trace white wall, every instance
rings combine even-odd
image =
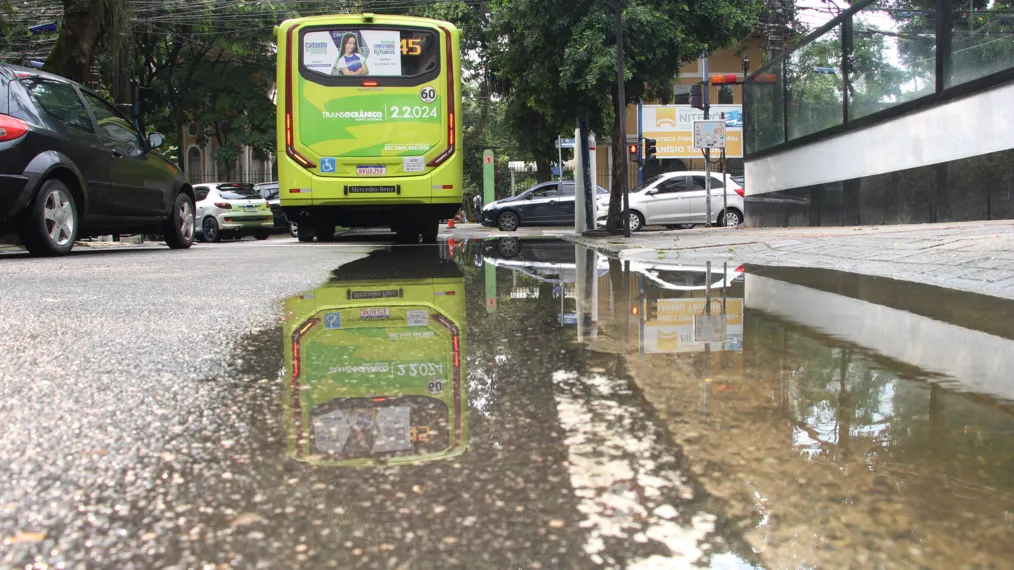
[[[746,193],[752,195],[870,176],[961,159],[1014,148],[1014,83],[1012,83],[899,117],[883,123],[745,163]]]

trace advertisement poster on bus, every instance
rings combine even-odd
[[[400,44],[400,32],[385,30],[320,30],[305,33],[303,44],[303,65],[309,69],[325,75],[349,75],[398,76],[402,75]]]
[[[695,316],[705,315],[706,302],[705,298],[685,298],[683,299],[662,299],[650,302],[657,303],[657,310],[652,318],[645,323],[642,341],[645,353],[678,353],[703,352],[708,343],[695,341]],[[743,351],[743,312],[744,304],[742,298],[727,298],[726,302],[725,337],[724,342],[710,342],[711,351]],[[713,316],[722,314],[722,298],[713,298],[711,310]]]
[[[702,159],[701,150],[693,148],[693,122],[704,119],[704,112],[686,105],[644,105],[642,109],[642,132],[644,137],[655,139],[657,148],[656,157],[660,159]],[[724,120],[726,124],[726,153],[728,158],[743,158],[743,122],[742,105],[710,105],[710,120]]]

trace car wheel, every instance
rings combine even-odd
[[[742,215],[739,211],[730,208],[721,219],[721,224],[726,227],[735,227],[742,224],[743,220]]]
[[[253,233],[254,237],[258,240],[267,240],[271,234],[270,230],[258,230]]]
[[[195,233],[195,218],[192,200],[187,194],[179,193],[169,217],[163,225],[163,235],[165,243],[172,249],[187,249],[193,244]]]
[[[210,242],[212,243],[220,241],[222,236],[217,221],[212,217],[206,217],[202,223],[202,228],[203,238],[206,242]]]
[[[298,226],[296,222],[288,222],[288,231],[291,237],[295,238],[299,238]]]
[[[520,225],[518,215],[511,211],[507,211],[500,214],[497,221],[498,228],[502,231],[516,231]]]
[[[419,237],[420,233],[418,229],[411,226],[397,226],[390,228],[396,233],[396,244],[401,245],[415,245],[419,243]]]
[[[297,237],[300,242],[312,242],[315,236],[311,226],[307,224],[297,225]]]
[[[630,227],[630,231],[633,232],[639,231],[643,228],[644,224],[644,218],[639,212],[635,211],[629,212]]]
[[[316,224],[316,237],[318,242],[330,242],[334,241],[335,231],[335,226],[329,222],[320,222]]]
[[[435,221],[424,226],[421,232],[422,243],[427,244],[433,244],[437,243],[439,232],[439,221]]]
[[[676,224],[674,225],[667,225],[665,226],[666,228],[671,230],[676,229],[691,229],[695,227],[695,224]]]
[[[519,253],[521,245],[520,239],[511,237],[513,238],[502,238],[497,242],[499,254],[504,258],[513,258]]]
[[[22,235],[23,242],[30,253],[37,256],[56,256],[68,254],[73,247],[78,232],[78,215],[73,197],[67,186],[59,180],[50,180],[44,183],[40,192],[28,213]]]

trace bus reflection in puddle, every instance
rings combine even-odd
[[[344,466],[398,465],[450,457],[463,453],[467,446],[467,406],[464,385],[464,278],[454,261],[441,258],[438,248],[395,248],[378,251],[335,269],[330,280],[315,290],[287,299],[284,335],[286,347],[285,372],[290,384],[285,397],[287,443],[289,456],[317,465]]]

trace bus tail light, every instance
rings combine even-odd
[[[454,366],[456,369],[460,367],[460,347],[459,336],[455,334],[453,337],[453,358]]]
[[[286,48],[286,66],[285,95],[286,99],[285,116],[286,154],[291,158],[306,169],[314,168],[315,164],[298,153],[294,147],[293,122],[293,106],[292,102],[293,94],[293,86],[292,59],[293,55],[292,46],[292,40],[294,31],[297,26],[293,25],[289,29],[287,33]]]
[[[449,30],[442,27],[445,38],[446,51],[447,87],[448,139],[448,146],[443,152],[428,163],[427,166],[431,167],[435,167],[447,161],[455,153],[455,118],[454,116],[455,106],[454,102],[455,98],[455,80],[452,67],[453,59],[453,39]]]

